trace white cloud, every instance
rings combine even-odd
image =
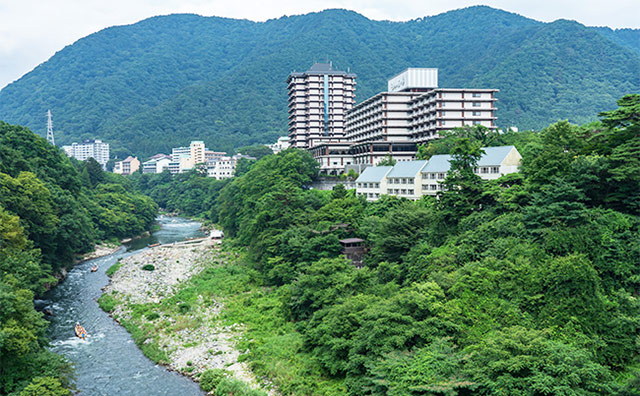
[[[331,8],[345,8],[354,10],[372,19],[382,19],[398,21],[433,15],[453,9],[466,7],[478,3],[470,0],[432,0],[426,1],[404,0],[274,0],[270,1],[260,0],[98,0],[0,0],[0,88],[26,73],[64,47],[87,35],[109,26],[135,23],[142,19],[156,15],[175,13],[194,13],[207,16],[213,15],[262,21],[286,15],[300,14]],[[483,4],[513,12],[538,20],[551,21],[562,18],[576,20],[587,25],[639,28],[640,3],[636,0],[583,0],[577,8],[574,0],[539,0],[535,2],[510,0],[486,0]]]

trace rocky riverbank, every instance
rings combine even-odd
[[[219,323],[218,316],[223,306],[222,302],[216,301],[209,297],[198,296],[199,303],[186,307],[168,303],[185,282],[215,261],[225,261],[226,254],[218,249],[211,240],[192,241],[160,246],[145,250],[121,260],[119,267],[106,287],[100,300],[108,300],[108,309],[113,318],[127,327],[131,325],[145,333],[141,341],[143,353],[147,347],[153,350],[155,356],[163,356],[159,360],[170,368],[197,380],[199,374],[209,369],[225,369],[235,377],[257,388],[257,381],[245,363],[238,361],[240,353],[234,346],[241,330],[238,326],[224,326]]]

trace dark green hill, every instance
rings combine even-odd
[[[601,109],[615,108],[615,99],[626,93],[640,91],[640,54],[619,31],[589,28],[576,23],[563,21],[546,24],[500,10],[478,6],[405,22],[372,21],[352,11],[332,10],[271,20],[263,23],[192,15],[174,15],[151,18],[132,25],[109,28],[81,39],[0,92],[0,119],[26,125],[44,134],[45,111],[53,110],[58,144],[96,136],[112,143],[114,153],[123,155],[129,152],[145,155],[187,143],[192,139],[202,139],[210,148],[227,150],[247,144],[269,142],[286,131],[286,77],[293,70],[305,70],[316,60],[331,59],[338,68],[349,68],[358,75],[357,101],[386,89],[387,78],[407,67],[439,67],[441,87],[490,87],[499,89],[499,125],[538,128],[563,117],[578,123],[588,121]]]

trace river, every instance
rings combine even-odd
[[[110,281],[104,272],[120,258],[133,254],[137,250],[155,242],[170,243],[191,237],[202,236],[199,223],[182,218],[161,216],[157,219],[161,228],[149,237],[134,241],[113,254],[78,264],[69,272],[67,278],[45,295],[45,300],[38,302],[51,308],[54,314],[50,321],[49,334],[52,350],[65,356],[74,365],[76,378],[75,385],[81,395],[86,396],[103,395],[107,396],[126,395],[177,395],[181,396],[204,395],[197,384],[185,377],[170,371],[146,358],[136,346],[128,333],[107,314],[99,308],[96,300],[101,294],[101,289]],[[89,335],[88,340],[79,340],[74,333],[74,325],[77,320],[86,328]],[[96,273],[89,272],[94,263],[100,267]]]

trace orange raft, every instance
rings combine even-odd
[[[75,333],[78,338],[84,339],[87,337],[87,333],[85,329],[78,323],[76,323],[75,328]]]

